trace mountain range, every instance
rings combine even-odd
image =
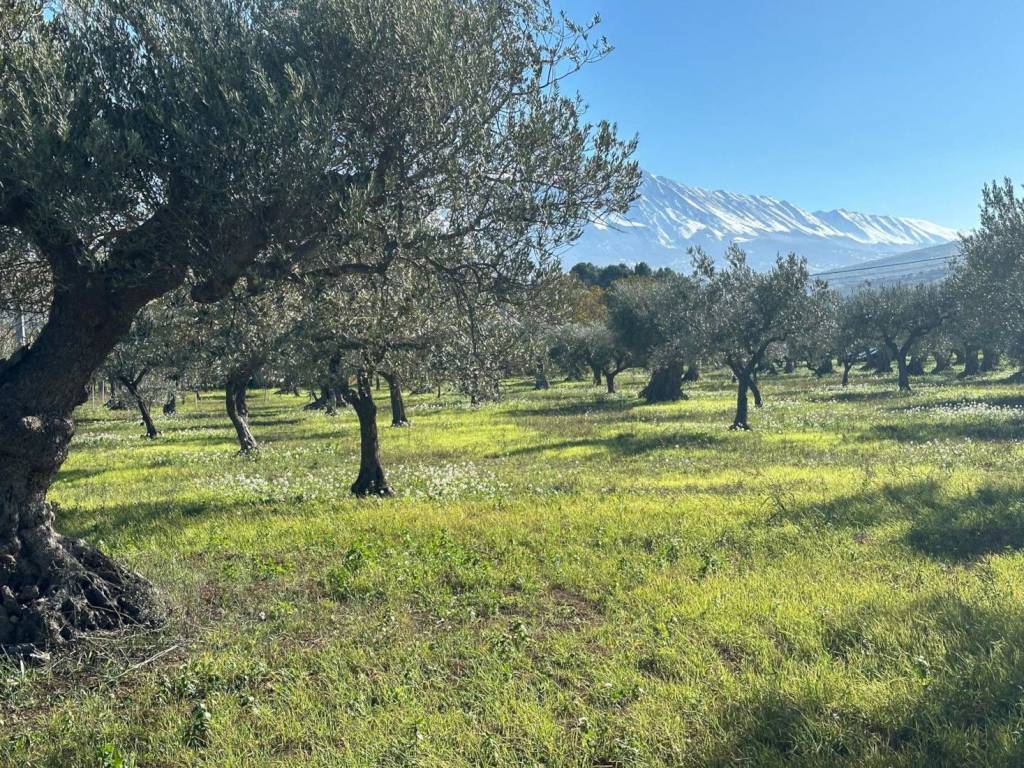
[[[604,221],[590,225],[576,244],[562,257],[566,266],[585,260],[599,265],[645,261],[652,267],[689,268],[688,247],[701,246],[713,257],[720,257],[732,242],[746,250],[751,265],[762,270],[771,264],[777,255],[794,252],[807,258],[812,271],[847,267],[880,258],[957,241],[958,231],[921,219],[858,213],[844,209],[810,212],[774,197],[707,190],[644,172],[638,199],[625,215],[613,215]]]

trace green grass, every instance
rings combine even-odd
[[[586,384],[557,384],[546,393],[511,384],[502,403],[474,410],[455,396],[410,398],[412,429],[390,429],[382,395],[382,453],[399,498],[364,502],[346,496],[358,462],[355,418],[302,413],[298,397],[254,395],[254,430],[265,446],[256,461],[238,457],[219,397],[186,404],[182,417],[160,421],[163,438],[147,443],[132,416],[83,407],[74,449],[53,492],[62,530],[92,540],[157,583],[172,613],[164,629],[111,639],[92,639],[38,667],[0,666],[0,766],[390,766],[1021,765],[1024,757],[1024,391],[989,378],[965,384],[935,376],[920,379],[912,396],[897,396],[892,380],[859,376],[847,390],[797,374],[763,379],[766,406],[752,414],[753,433],[729,433],[734,390],[721,375],[699,383],[685,402],[652,408],[635,399],[640,380],[622,376],[623,394],[611,397]]]

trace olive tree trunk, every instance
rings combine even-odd
[[[849,375],[855,361],[849,358],[842,361],[843,369],[841,382],[841,386],[847,387],[849,383]]]
[[[683,399],[682,386],[683,367],[681,363],[672,363],[653,370],[649,383],[638,394],[649,403],[671,402]]]
[[[898,356],[896,361],[898,369],[898,389],[902,392],[908,392],[912,391],[911,388],[909,374],[909,366],[904,356]]]
[[[962,377],[967,377],[977,375],[980,371],[979,349],[975,347],[965,347],[963,358],[964,362],[964,369],[960,375]]]
[[[616,394],[615,381],[618,371],[606,371],[605,374],[606,389],[608,394]]]
[[[361,370],[356,377],[356,388],[346,387],[344,397],[357,415],[360,429],[360,465],[358,475],[350,490],[355,496],[392,496],[393,491],[388,484],[380,459],[379,438],[376,418],[377,410],[370,384],[370,374]]]
[[[748,423],[748,393],[751,382],[751,378],[749,373],[743,370],[734,371],[737,379],[737,398],[736,411],[733,423],[730,428],[732,430],[750,430]]]
[[[932,374],[937,374],[946,371],[950,366],[950,356],[948,353],[935,351],[933,354],[935,358],[935,364],[931,371]]]
[[[16,654],[34,646],[58,645],[73,639],[81,632],[147,622],[159,617],[154,590],[145,580],[121,567],[92,545],[57,533],[54,526],[55,506],[47,501],[47,492],[66,457],[74,429],[73,410],[86,399],[86,385],[129,327],[138,310],[155,295],[140,289],[113,289],[104,280],[85,280],[82,285],[56,285],[47,323],[30,348],[20,350],[9,360],[0,362],[0,646]]]
[[[550,388],[550,384],[546,374],[545,366],[543,360],[542,360],[537,363],[535,370],[535,377],[534,390],[546,390]]]
[[[752,395],[753,393],[755,407],[759,408],[763,407],[763,402],[760,389],[758,385],[756,372],[748,375],[748,387]]]
[[[150,439],[156,439],[160,434],[153,422],[149,406],[139,389],[139,387],[147,372],[143,370],[134,380],[127,377],[120,377],[120,380],[125,389],[135,402],[146,430],[146,437]]]
[[[244,367],[233,370],[227,377],[225,389],[225,400],[227,414],[236,432],[236,436],[241,454],[249,454],[257,450],[259,446],[251,430],[249,423],[249,412],[247,404],[247,390],[249,382],[254,374],[254,369],[250,367]]]
[[[997,369],[1000,363],[1000,355],[998,351],[990,348],[983,348],[980,368],[980,372],[985,373],[991,372]]]
[[[402,382],[399,374],[386,372],[381,374],[388,383],[393,427],[402,427],[409,426],[410,423],[407,417],[403,395],[401,386]]]
[[[177,416],[177,403],[176,390],[169,393],[168,398],[162,409],[164,415],[169,416]]]

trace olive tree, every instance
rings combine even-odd
[[[669,272],[657,276],[625,279],[614,283],[608,293],[609,324],[618,341],[631,355],[635,363],[651,370],[651,379],[640,393],[649,403],[675,401],[683,398],[682,387],[685,365],[696,363],[701,354],[704,340],[703,321],[704,310],[697,281],[691,277]]]
[[[594,385],[600,385],[603,378],[608,394],[615,393],[615,379],[618,374],[628,369],[632,363],[631,351],[619,340],[617,335],[604,323],[567,323],[551,330],[549,340],[552,358],[567,371],[588,369],[592,372]]]
[[[136,317],[129,331],[116,346],[104,364],[103,369],[109,379],[121,385],[135,403],[146,430],[146,438],[155,439],[160,434],[152,418],[151,409],[157,395],[168,391],[172,385],[169,380],[179,347],[186,345],[185,340],[177,337],[178,318],[172,305],[164,301],[158,301],[145,307]]]
[[[977,358],[978,347],[1002,348],[1019,359],[1024,357],[1024,256],[1024,196],[1019,196],[1011,180],[1006,178],[1001,184],[993,183],[983,188],[980,227],[961,239],[961,251],[950,281],[958,312],[952,324],[954,332],[969,338],[965,373],[973,373],[981,371]]]
[[[884,347],[891,359],[897,363],[898,387],[901,392],[911,392],[909,356],[928,335],[935,331],[952,315],[953,307],[945,287],[938,284],[918,284],[912,285],[897,284],[859,290],[851,299],[844,310],[850,314],[850,322],[860,329],[865,338]]]
[[[56,534],[46,491],[67,454],[74,427],[73,410],[83,399],[86,385],[147,303],[189,281],[197,301],[219,300],[243,271],[298,251],[343,209],[353,163],[339,128],[360,112],[348,87],[360,60],[339,4],[311,3],[285,8],[271,1],[155,0],[142,6],[109,0],[62,3],[43,12],[39,3],[15,0],[0,17],[0,230],[26,242],[45,272],[49,302],[39,337],[0,365],[0,646],[65,642],[81,631],[149,620],[155,616],[150,586],[87,543]],[[18,248],[0,253],[4,270],[23,255]]]
[[[504,0],[472,5],[453,0],[306,0],[285,4],[270,0],[151,0],[143,5],[114,0],[79,0],[42,9],[35,1],[15,0],[0,17],[0,232],[27,245],[45,271],[49,301],[39,336],[0,365],[0,646],[65,643],[80,632],[153,619],[157,613],[150,586],[89,544],[58,535],[46,493],[67,452],[86,385],[147,303],[187,283],[195,302],[220,301],[244,274],[285,281],[316,273],[338,276],[375,273],[400,252],[424,266],[439,263],[437,250],[420,248],[425,241],[483,236],[490,222],[516,218],[516,238],[544,251],[573,240],[590,217],[627,206],[636,186],[636,168],[611,125],[582,123],[580,102],[559,92],[562,75],[599,54],[580,27],[556,21],[545,3]],[[338,247],[399,220],[415,189],[426,207],[410,216],[411,227],[388,229],[379,258],[359,263],[364,250]],[[3,271],[24,256],[19,248],[3,248]],[[404,195],[390,196],[389,180],[401,177]]]
[[[748,393],[753,389],[757,402],[761,399],[756,380],[756,372],[773,346],[784,343],[811,322],[808,311],[822,303],[811,299],[811,294],[825,290],[823,284],[812,284],[805,261],[794,254],[778,258],[770,270],[762,273],[754,271],[747,263],[745,252],[733,245],[726,253],[726,266],[719,270],[712,260],[697,250],[694,255],[695,271],[701,281],[707,304],[707,342],[709,354],[731,370],[737,382],[737,407],[732,429],[748,430]]]

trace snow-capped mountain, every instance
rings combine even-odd
[[[600,265],[644,261],[654,267],[689,268],[688,246],[702,246],[711,256],[720,257],[730,243],[736,242],[747,252],[750,263],[759,269],[768,266],[778,254],[793,251],[807,258],[813,270],[830,269],[957,240],[957,231],[925,220],[859,213],[843,210],[810,212],[772,197],[747,195],[696,188],[644,172],[640,195],[626,216],[615,216],[587,228],[579,242],[562,257],[566,266],[585,260]]]

